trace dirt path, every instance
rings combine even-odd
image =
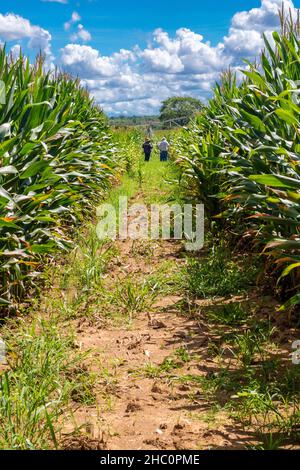
[[[213,373],[215,365],[207,356],[208,335],[206,329],[197,319],[179,313],[178,307],[184,299],[175,295],[159,293],[156,299],[149,309],[133,315],[132,322],[117,326],[100,324],[96,326],[81,320],[77,322],[77,342],[83,350],[93,350],[89,368],[96,374],[97,405],[93,407],[81,407],[75,411],[71,422],[66,426],[65,433],[71,432],[75,421],[77,429],[82,427],[89,437],[69,440],[69,445],[81,448],[103,447],[109,449],[179,449],[244,448],[244,434],[238,431],[223,412],[215,412],[197,387],[197,378]],[[114,289],[115,285],[133,275],[138,282],[145,281],[149,276],[154,275],[167,263],[169,267],[180,269],[185,262],[182,252],[182,245],[173,241],[152,242],[152,246],[130,242],[116,242],[119,254],[117,261],[111,263],[106,281],[108,289]],[[169,279],[166,273],[164,283],[168,285]],[[152,254],[149,264],[149,248]]]
[[[144,450],[235,449],[257,448],[261,442],[268,448],[273,448],[273,436],[268,433],[269,419],[275,421],[271,408],[265,408],[265,396],[256,393],[258,389],[268,386],[269,375],[264,383],[265,371],[274,366],[281,353],[288,358],[288,346],[271,344],[272,327],[264,321],[277,311],[275,299],[265,297],[253,286],[239,290],[236,273],[242,273],[238,259],[225,271],[219,270],[220,282],[212,272],[203,275],[224,290],[224,279],[230,287],[230,295],[221,297],[209,294],[196,296],[185,283],[193,277],[187,275],[187,268],[191,263],[182,243],[173,241],[117,241],[110,246],[111,256],[106,257],[104,271],[95,259],[95,226],[84,244],[80,245],[83,259],[91,260],[82,266],[75,276],[75,284],[82,286],[70,296],[79,296],[88,283],[93,287],[83,295],[78,307],[71,302],[72,321],[66,321],[66,329],[74,328],[78,350],[89,353],[80,376],[84,382],[79,385],[79,396],[72,396],[71,413],[63,417],[62,447],[74,449]],[[155,159],[143,167],[138,180],[125,175],[123,183],[110,198],[116,206],[119,195],[128,195],[130,203],[165,204],[177,196],[173,165],[163,166]],[[239,395],[240,391],[249,398],[244,407]],[[99,269],[95,282],[91,282],[91,274]],[[257,418],[257,409],[266,410]],[[208,318],[208,310],[218,317]],[[257,404],[251,402],[252,396],[257,397]],[[100,249],[99,258],[104,254]]]
[[[153,450],[259,449],[298,448],[299,410],[298,395],[300,380],[299,370],[291,362],[292,342],[297,339],[299,331],[290,319],[278,314],[279,302],[255,286],[253,259],[245,259],[243,254],[224,251],[224,245],[213,245],[195,256],[186,254],[182,242],[156,240],[103,242],[98,239],[94,223],[86,222],[75,235],[74,249],[59,260],[53,260],[45,270],[45,291],[39,303],[33,306],[31,314],[10,323],[2,331],[7,341],[9,355],[0,372],[8,371],[12,387],[5,389],[6,399],[2,401],[2,413],[12,413],[18,420],[4,420],[6,427],[0,435],[4,448],[29,448],[37,448],[130,450],[134,449]],[[131,203],[164,204],[181,198],[176,184],[176,171],[171,164],[163,165],[156,158],[133,173],[123,175],[122,183],[110,192],[107,200],[117,209],[120,196],[126,195]],[[50,418],[36,413],[37,404],[52,403]]]
[[[177,285],[185,266],[186,258],[182,243],[171,241],[134,241],[115,242],[113,249],[114,253],[107,266],[103,292],[99,292],[99,301],[91,309],[93,313],[87,317],[81,314],[74,322],[77,346],[83,351],[91,351],[86,366],[88,373],[94,374],[93,388],[96,394],[94,405],[76,405],[69,419],[64,418],[65,447],[75,449],[105,448],[110,450],[153,449],[242,449],[256,440],[249,433],[245,433],[229,416],[223,407],[228,397],[221,397],[216,401],[203,392],[203,379],[214,376],[220,368],[209,352],[209,342],[213,334],[206,323],[201,320],[201,305],[194,311],[185,295]],[[140,202],[153,203],[167,201],[174,186],[167,185],[165,177],[173,170],[155,161],[146,166],[142,186],[131,193],[131,203]],[[131,192],[125,186],[125,194]],[[132,182],[127,180],[130,189]]]
[[[190,262],[182,242],[168,241],[134,241],[114,242],[110,248],[112,255],[106,259],[104,269],[80,306],[80,311],[72,310],[73,320],[66,323],[67,328],[74,327],[77,349],[88,353],[82,377],[86,376],[82,384],[80,396],[73,396],[72,412],[63,418],[63,438],[62,447],[74,449],[144,450],[235,449],[256,448],[259,443],[257,430],[261,429],[261,420],[253,427],[257,412],[244,410],[232,403],[250,378],[249,364],[254,364],[251,377],[260,360],[274,363],[274,357],[255,357],[252,336],[247,335],[251,328],[236,320],[231,323],[227,320],[228,311],[245,316],[244,307],[251,322],[251,305],[255,304],[256,326],[260,317],[269,318],[277,309],[272,299],[265,300],[255,288],[242,290],[226,297],[204,296],[205,300],[191,298],[183,279],[189,277],[186,270]],[[166,167],[154,160],[144,167],[139,183],[128,176],[111,199],[115,204],[118,196],[126,194],[132,203],[167,203],[175,195],[176,185],[167,183],[174,175],[171,165]],[[84,278],[96,268],[93,237],[96,231],[93,226],[91,242],[86,243],[92,255],[87,257],[92,262],[82,269]],[[225,313],[224,321],[208,321],[207,310],[213,307]],[[267,344],[262,340],[261,352]],[[241,271],[236,263],[235,272]],[[260,330],[265,331],[265,323]],[[272,435],[269,442],[272,448]]]

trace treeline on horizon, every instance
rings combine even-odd
[[[118,127],[130,127],[134,126],[147,127],[152,127],[155,129],[169,129],[188,125],[192,118],[194,117],[202,111],[204,105],[199,99],[187,96],[173,96],[163,101],[158,115],[146,116],[128,116],[112,117],[110,121],[113,126]]]

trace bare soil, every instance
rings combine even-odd
[[[116,327],[108,323],[95,325],[87,321],[76,320],[77,334],[77,341],[82,350],[91,350],[90,370],[96,374],[97,405],[92,407],[81,406],[74,409],[72,418],[64,423],[64,447],[79,448],[101,448],[126,450],[139,449],[244,449],[246,445],[255,444],[255,438],[252,434],[241,429],[224,411],[212,412],[212,406],[202,394],[196,384],[182,382],[180,378],[188,375],[199,376],[211,374],[218,369],[218,365],[207,355],[207,346],[209,335],[206,325],[196,317],[179,314],[177,306],[182,298],[175,295],[162,295],[155,302],[151,310],[134,315],[130,326]],[[182,245],[178,243],[163,241],[154,244],[151,262],[143,256],[143,243],[139,247],[138,254],[133,242],[117,242],[120,256],[116,264],[112,263],[107,280],[108,287],[134,273],[138,278],[143,278],[156,270],[166,260],[172,260],[179,268],[185,261],[182,255]],[[167,374],[161,373],[155,374],[155,367],[159,368],[165,359],[173,355],[180,348],[184,348],[190,356],[190,360],[183,362],[178,359],[175,368]],[[74,428],[84,431],[78,436],[74,435]]]

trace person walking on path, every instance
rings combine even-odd
[[[161,142],[159,142],[158,147],[160,151],[160,161],[163,162],[167,161],[168,159],[168,152],[170,145],[165,137],[164,136]]]
[[[150,161],[151,154],[152,152],[153,146],[149,138],[146,138],[144,143],[143,145],[143,149],[145,157],[145,161],[148,162]]]

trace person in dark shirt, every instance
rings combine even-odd
[[[144,143],[143,145],[143,149],[145,157],[145,161],[150,161],[151,154],[152,152],[153,146],[150,140],[151,139],[146,138]]]

